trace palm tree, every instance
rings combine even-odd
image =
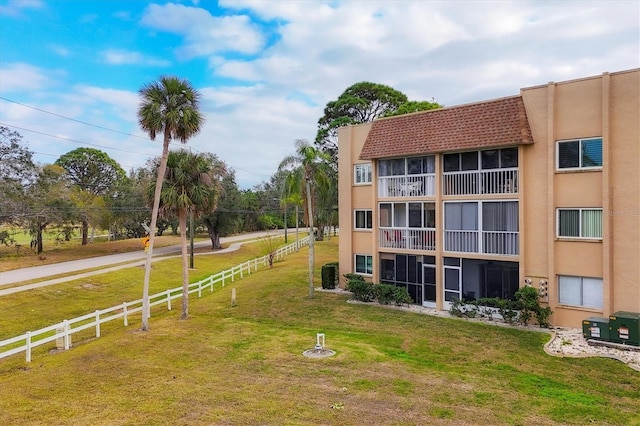
[[[178,216],[182,253],[182,274],[183,294],[181,319],[186,319],[188,315],[188,300],[189,272],[187,242],[187,218],[192,214],[196,217],[214,210],[221,191],[221,180],[213,176],[215,172],[212,164],[206,155],[192,153],[185,150],[168,152],[166,175],[160,196],[159,215],[166,218]]]
[[[163,137],[163,150],[156,181],[150,229],[150,238],[146,261],[143,292],[142,328],[146,332],[149,328],[148,320],[150,315],[149,292],[149,283],[151,264],[161,191],[167,163],[169,144],[172,139],[176,139],[183,143],[200,131],[205,119],[199,111],[199,103],[200,95],[187,80],[182,80],[176,77],[168,76],[161,76],[159,80],[145,85],[138,91],[142,99],[138,111],[138,122],[142,129],[149,134],[151,140],[155,140],[157,134],[162,133]]]
[[[303,194],[309,231],[309,297],[314,298],[313,270],[314,266],[314,241],[315,237],[314,222],[314,202],[316,191],[325,192],[330,186],[329,176],[330,162],[330,156],[302,139],[295,141],[296,155],[285,157],[279,165],[279,171],[288,171],[287,182],[288,194],[296,193]]]

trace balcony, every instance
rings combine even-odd
[[[379,244],[380,248],[404,249],[411,250],[435,250],[435,229],[400,228],[391,227],[393,228],[380,228],[379,233]]]
[[[410,197],[431,196],[435,195],[435,174],[423,174],[421,175],[391,176],[378,177],[378,197]]]
[[[488,254],[517,256],[519,253],[519,233],[508,231],[477,231],[473,230],[469,231],[444,231],[444,250],[451,252],[459,252]]]
[[[443,195],[466,195],[489,194],[499,194],[518,193],[518,168],[503,168],[501,169],[479,170],[455,172],[448,172],[443,174]]]

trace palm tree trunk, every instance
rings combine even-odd
[[[179,212],[179,222],[181,242],[182,266],[183,293],[182,302],[182,314],[180,319],[187,319],[188,315],[189,277],[189,267],[188,262],[189,254],[188,254],[186,229],[187,223],[187,211],[182,209]]]
[[[314,284],[313,280],[314,258],[314,227],[311,200],[310,182],[309,179],[306,179],[306,184],[307,206],[309,221],[309,298],[314,298]]]
[[[149,243],[145,265],[145,273],[143,287],[142,314],[142,331],[149,331],[150,304],[149,297],[149,285],[151,266],[151,262],[155,236],[161,193],[164,177],[166,172],[170,138],[170,133],[168,129],[165,129],[163,144],[163,151],[157,177],[154,195],[154,200],[150,228]]]

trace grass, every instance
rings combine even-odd
[[[25,365],[23,355],[0,361],[0,424],[32,424],[153,425],[157,424],[230,425],[344,425],[367,424],[404,425],[562,425],[566,424],[639,425],[640,375],[617,361],[600,358],[575,359],[550,357],[541,350],[548,334],[421,315],[369,305],[346,303],[346,296],[317,292],[314,299],[307,298],[306,249],[266,269],[190,302],[190,319],[180,322],[178,311],[153,310],[150,332],[137,331],[138,325],[103,324],[101,338],[74,339],[73,349],[56,354],[34,353],[34,362]],[[127,292],[127,284],[138,298],[140,280],[131,277],[136,271],[126,270],[118,280],[98,275],[93,282],[101,291],[91,291],[76,283],[66,288],[55,286],[54,296],[34,293],[19,302],[24,308],[6,313],[11,303],[0,298],[0,322],[14,328],[29,307],[40,311],[29,320],[42,316],[54,317],[80,307],[73,301],[85,292],[82,305],[107,303],[107,294]],[[252,257],[255,246],[237,254],[240,260],[229,254],[209,256],[211,263],[196,257],[197,274],[224,269],[224,265]],[[156,288],[176,286],[169,282],[181,274],[173,258],[153,266],[152,281]],[[338,352],[334,357],[322,359],[304,358],[302,352],[313,347],[316,333],[325,332],[327,347]],[[337,259],[337,238],[317,244],[317,283],[320,265]],[[237,288],[237,307],[230,307],[231,287]]]

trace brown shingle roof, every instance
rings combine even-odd
[[[521,144],[534,143],[521,96],[516,96],[495,100],[380,119],[373,122],[359,158],[366,160],[378,158],[467,150]]]

